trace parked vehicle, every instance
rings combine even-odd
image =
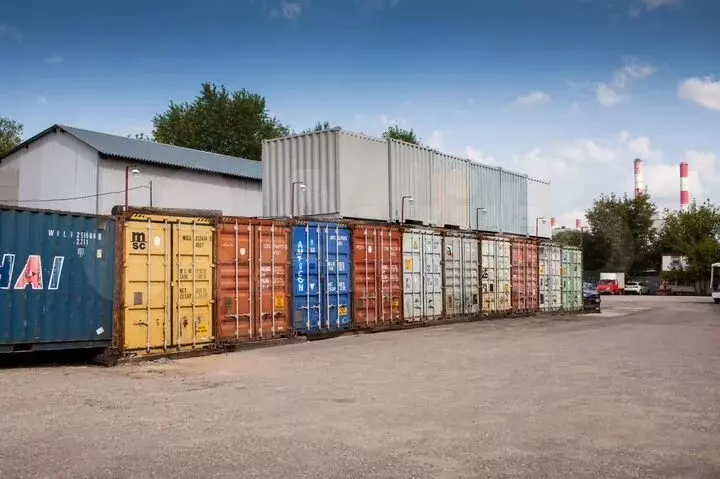
[[[625,294],[648,295],[649,291],[648,287],[643,284],[643,283],[635,281],[627,282],[625,286],[624,292]]]
[[[585,282],[583,285],[583,303],[585,311],[589,311],[600,312],[601,308],[601,297],[599,293],[595,287],[590,283]]]
[[[711,296],[713,300],[716,304],[720,304],[720,263],[714,263],[711,267]]]
[[[600,279],[597,286],[597,289],[600,294],[607,294],[616,295],[624,293],[625,285],[625,273],[600,273]]]

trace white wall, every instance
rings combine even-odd
[[[96,175],[96,151],[66,133],[59,132],[49,134],[2,160],[0,169],[0,202],[24,207],[95,213]],[[69,200],[78,197],[86,198]]]
[[[129,193],[129,206],[150,206],[149,188],[145,187],[152,181],[153,185],[153,207],[207,209],[222,210],[224,214],[238,216],[260,216],[262,212],[262,199],[261,182],[190,170],[100,158],[99,188],[101,192],[116,192],[99,197],[99,209],[102,214],[108,214],[115,205],[124,205],[125,171],[126,166],[136,166],[140,172],[137,176],[130,176],[129,185],[132,190]]]

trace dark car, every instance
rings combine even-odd
[[[584,309],[587,311],[600,312],[601,308],[601,297],[599,293],[595,287],[590,283],[583,283],[583,299]]]

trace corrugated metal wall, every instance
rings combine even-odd
[[[518,234],[528,234],[527,190],[528,178],[527,176],[500,169],[500,231],[505,233]]]
[[[433,187],[432,202],[434,224],[439,226],[452,225],[465,229],[469,228],[469,214],[468,165],[470,161],[434,151],[432,158],[432,183]]]
[[[387,141],[355,133],[341,131],[337,133],[339,137],[338,168],[339,180],[339,209],[341,216],[353,218],[372,219],[384,221],[389,221],[389,181],[388,150]]]
[[[473,229],[496,232],[499,231],[501,223],[500,218],[500,207],[501,203],[500,190],[500,170],[494,167],[471,162],[468,167],[469,189],[470,194],[469,223]],[[485,209],[484,213],[478,209]]]
[[[401,220],[402,206],[402,197],[408,195],[414,199],[412,204],[406,201],[405,208],[405,216],[407,220],[412,220],[427,224],[431,224],[435,222],[432,203],[432,151],[425,148],[396,140],[388,140],[390,171],[390,194],[391,218],[395,221]]]
[[[550,193],[550,183],[528,177],[527,190],[528,230],[530,235],[547,238],[551,238],[552,227],[551,226]]]

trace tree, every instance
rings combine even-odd
[[[420,140],[414,131],[415,130],[409,129],[410,130],[403,129],[395,125],[392,125],[384,132],[382,136],[387,139],[394,139],[418,145],[420,144]]]
[[[637,271],[655,267],[658,259],[653,256],[656,232],[653,226],[657,208],[648,195],[641,195],[631,198],[626,195],[622,197],[613,194],[600,196],[586,213],[592,239],[593,249],[599,263],[603,263],[600,268],[621,272]]]
[[[574,229],[566,229],[556,233],[553,237],[553,241],[562,246],[569,246],[580,247],[583,252],[583,269],[586,271],[596,271],[604,268],[606,261],[604,246],[601,240],[585,229],[581,231]]]
[[[666,211],[665,221],[658,238],[658,248],[664,253],[674,253],[687,257],[687,267],[683,275],[685,279],[701,283],[701,288],[705,290],[706,283],[709,279],[711,263],[720,261],[720,210],[708,201],[698,206],[694,201],[686,211]]]
[[[166,112],[155,116],[153,120],[154,128],[153,134],[156,141],[169,144],[255,160],[260,160],[262,140],[285,136],[290,130],[269,114],[264,96],[252,93],[245,89],[230,92],[223,85],[219,87],[212,83],[202,83],[201,93],[191,102],[177,103],[171,102]]]
[[[134,134],[128,134],[127,136],[128,138],[132,138],[137,140],[148,141],[155,141],[152,135],[148,135],[142,132]]]
[[[23,125],[22,124],[4,117],[0,117],[0,155],[4,154],[19,144],[22,140]]]
[[[329,121],[325,121],[323,122],[317,122],[313,128],[310,128],[302,131],[303,135],[304,134],[321,131],[329,130],[332,128]]]

